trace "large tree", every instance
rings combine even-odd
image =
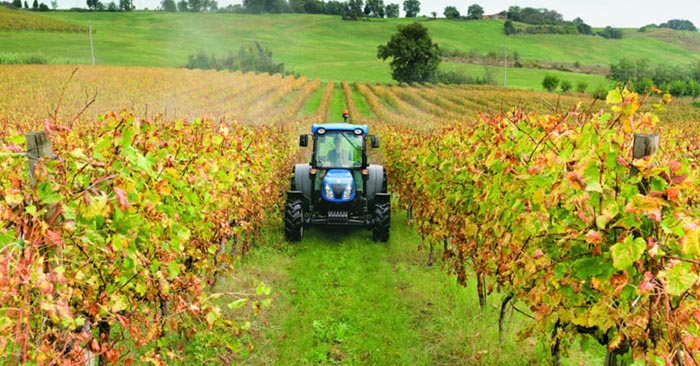
[[[697,29],[694,24],[690,21],[689,20],[673,19],[674,20],[670,20],[666,23],[664,23],[660,24],[660,27],[664,27],[676,30],[681,30],[696,31]]]
[[[405,17],[408,18],[416,17],[420,11],[420,2],[417,0],[405,0],[403,3],[403,9],[405,13]]]
[[[484,14],[484,8],[477,4],[473,4],[468,7],[467,15],[467,19],[474,20],[482,19]]]
[[[399,11],[400,9],[398,4],[387,4],[385,8],[386,16],[388,18],[398,18],[399,16]]]
[[[161,7],[164,11],[169,12],[176,12],[177,10],[177,6],[175,0],[162,0],[161,3]]]
[[[382,59],[393,58],[390,63],[393,79],[399,82],[424,82],[433,80],[440,62],[439,49],[438,45],[433,43],[428,33],[428,28],[417,22],[410,24],[397,26],[398,33],[394,34],[386,45],[379,45],[378,50],[377,57]]]
[[[452,6],[448,6],[444,9],[444,13],[445,18],[450,19],[456,19],[460,17],[460,14],[456,7]]]

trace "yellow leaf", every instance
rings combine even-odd
[[[693,229],[686,231],[685,236],[681,240],[683,253],[695,258],[700,257],[700,240],[697,228],[693,228]]]

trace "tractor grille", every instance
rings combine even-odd
[[[346,186],[346,184],[342,184],[336,183],[330,185],[333,191],[334,195],[334,196],[336,199],[340,199],[341,198]]]
[[[347,211],[328,211],[328,222],[334,224],[343,224],[348,222],[348,218],[349,216]]]

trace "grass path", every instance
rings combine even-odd
[[[370,232],[364,229],[311,228],[305,232],[302,243],[285,244],[278,229],[269,234],[272,246],[257,248],[243,263],[233,285],[238,286],[246,281],[264,280],[273,289],[274,299],[271,307],[261,313],[256,322],[254,339],[256,350],[244,364],[253,365],[538,365],[547,363],[547,348],[530,339],[518,339],[516,332],[527,324],[527,320],[515,313],[509,314],[506,341],[503,348],[499,348],[497,327],[499,294],[491,295],[487,309],[480,311],[473,287],[461,288],[440,266],[426,267],[427,252],[421,249],[421,240],[408,226],[403,213],[394,213],[390,243],[372,243]],[[565,365],[602,364],[591,352],[575,351]]]

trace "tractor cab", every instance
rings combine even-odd
[[[310,135],[300,135],[300,146],[308,146],[310,136],[313,144],[310,163],[295,165],[285,212],[285,233],[289,241],[301,240],[304,228],[313,224],[358,225],[372,229],[374,239],[380,241],[388,241],[390,213],[386,177],[383,166],[368,164],[367,147],[379,147],[379,142],[376,136],[368,135],[368,126],[345,123],[333,123],[329,124],[313,124]]]

